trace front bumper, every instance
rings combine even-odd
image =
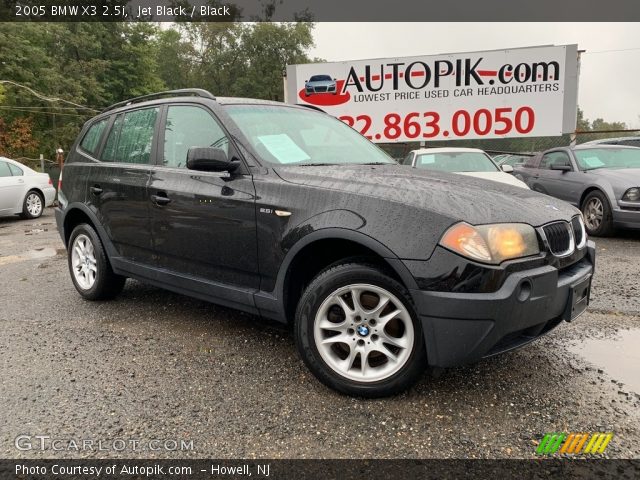
[[[620,208],[616,209],[613,209],[612,215],[614,226],[620,228],[636,229],[640,229],[640,210],[635,210],[629,209]]]
[[[588,253],[578,262],[561,270],[549,265],[511,273],[497,291],[489,293],[466,293],[410,290],[422,323],[429,365],[447,367],[467,363],[520,347],[543,335],[565,320],[569,321],[586,306],[589,300],[588,293],[595,265],[595,244],[588,242]],[[579,308],[574,313],[570,311],[575,307]]]

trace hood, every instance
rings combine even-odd
[[[526,189],[489,180],[457,174],[417,169],[393,164],[389,165],[286,166],[276,166],[276,172],[283,180],[296,184],[349,193],[361,197],[375,198],[430,211],[449,218],[453,221],[464,221],[473,224],[518,222],[537,226],[556,220],[568,220],[579,212],[566,202]]]
[[[640,168],[613,169],[607,168],[600,169],[588,170],[586,173],[606,179],[614,183],[618,186],[625,188],[636,187],[640,187]]]
[[[455,172],[462,175],[464,175],[489,180],[523,188],[529,188],[525,183],[519,180],[512,175],[505,172]]]

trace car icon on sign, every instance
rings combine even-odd
[[[336,79],[331,77],[328,75],[314,75],[309,78],[310,79],[305,81],[305,96],[309,96],[315,94],[322,94],[329,93],[335,95],[337,94]]]

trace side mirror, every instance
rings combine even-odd
[[[572,168],[570,165],[562,164],[552,164],[551,166],[551,170],[556,170],[564,172],[562,173],[568,172],[572,170]]]
[[[336,78],[333,78],[333,81],[337,81]]]
[[[221,172],[225,171],[232,172],[238,167],[239,163],[230,161],[224,151],[218,148],[210,147],[192,147],[188,150],[187,157],[187,161],[186,165],[188,169],[202,171],[206,171]]]
[[[506,164],[501,166],[503,172],[508,173],[513,173],[514,171],[514,170],[513,166]]]
[[[303,82],[308,83],[309,80],[306,80]]]

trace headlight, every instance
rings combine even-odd
[[[622,200],[627,201],[636,201],[640,200],[640,187],[635,187],[628,189],[622,197]]]
[[[534,228],[526,224],[514,223],[474,226],[461,222],[449,228],[440,240],[440,245],[468,258],[487,263],[498,264],[505,260],[538,254],[540,252],[537,237]]]

